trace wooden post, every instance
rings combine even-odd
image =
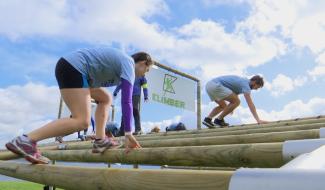
[[[63,100],[61,96],[60,98],[59,109],[58,113],[58,117],[56,118],[60,119],[62,114],[63,104]]]
[[[197,78],[187,74],[174,69],[165,65],[161,64],[157,62],[154,62],[155,65],[159,67],[169,71],[177,74],[192,80],[197,82],[200,80],[198,79]]]
[[[201,86],[200,81],[197,81],[197,129],[200,130],[201,130]]]
[[[230,179],[234,171],[216,171],[164,170],[120,169],[98,168],[89,168],[65,166],[39,165],[35,165],[20,163],[0,161],[0,172],[1,174],[17,178],[43,184],[49,184],[60,188],[72,190],[88,189],[95,190],[111,190],[115,189],[124,190],[134,189],[153,190],[195,190],[199,189],[212,190],[228,190]]]
[[[111,121],[114,122],[115,118],[115,106],[113,105],[110,107],[112,108],[112,112]]]
[[[176,147],[145,148],[133,150],[127,154],[126,154],[124,149],[111,149],[107,150],[102,154],[94,154],[89,150],[43,151],[43,155],[51,159],[66,161],[91,162],[107,162],[114,163],[137,164],[160,165],[191,166],[202,166],[225,167],[278,167],[282,166],[285,162],[282,157],[282,143],[261,143],[257,144],[246,144],[224,145],[198,146]]]

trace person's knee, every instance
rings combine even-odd
[[[221,109],[222,110],[226,108],[227,107],[227,103],[223,100],[217,101],[216,99],[216,103],[219,105],[214,109]]]
[[[96,93],[98,94],[94,95],[95,92],[93,90],[93,95],[95,96],[92,96],[96,101],[98,105],[104,106],[107,107],[111,106],[113,98],[112,99],[112,95],[106,92],[101,91],[101,93]]]
[[[241,102],[238,96],[238,95],[233,94],[233,95],[230,96],[228,101],[233,105],[236,107],[238,107],[239,106]]]
[[[110,106],[112,103],[112,96],[111,95],[107,93],[106,96],[102,97],[100,101],[98,102],[106,106]]]
[[[85,118],[79,118],[81,119],[77,119],[78,123],[77,127],[78,127],[79,130],[84,130],[88,128],[90,124],[90,119],[85,119],[87,118],[83,119]]]
[[[222,110],[226,108],[227,106],[227,104],[223,103],[224,104],[219,104],[219,106]]]
[[[237,108],[239,106],[241,102],[239,98],[236,98],[233,103]]]

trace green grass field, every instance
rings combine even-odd
[[[0,182],[0,189],[3,190],[43,190],[44,185],[30,182],[26,182],[8,181],[3,181],[5,182]],[[63,189],[56,188],[56,190],[61,190]]]

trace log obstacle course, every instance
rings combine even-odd
[[[158,138],[156,137],[159,137],[159,139],[169,139],[182,138],[201,137],[214,136],[235,135],[243,134],[258,133],[264,133],[280,131],[292,131],[299,130],[314,129],[318,129],[325,126],[325,119],[323,122],[319,123],[301,123],[301,122],[296,125],[291,125],[263,126],[257,126],[234,128],[220,128],[219,130],[215,129],[213,129],[208,133],[201,133],[181,134],[177,134],[160,136],[145,136],[147,135],[137,136],[138,141],[139,140],[154,140]]]
[[[284,155],[284,142],[289,140],[310,139],[319,139],[324,137],[325,120],[324,116],[310,118],[279,121],[263,125],[252,125],[236,126],[227,128],[207,129],[179,132],[164,133],[140,136],[136,136],[143,148],[131,151],[127,155],[123,148],[106,150],[103,154],[95,154],[91,153],[92,142],[66,142],[63,150],[59,150],[56,144],[40,147],[43,154],[52,160],[74,162],[95,162],[152,165],[161,166],[166,169],[158,170],[97,168],[72,167],[53,165],[33,165],[8,161],[0,161],[0,174],[6,175],[38,183],[50,185],[66,189],[213,189],[228,190],[231,178],[235,173],[236,168],[244,167],[253,168],[279,168],[289,161]],[[7,151],[0,151],[0,160],[14,159],[18,156]]]
[[[159,136],[178,135],[187,134],[191,134],[210,133],[216,131],[220,132],[223,131],[229,131],[240,130],[244,128],[245,129],[250,129],[258,127],[260,128],[265,127],[289,126],[292,125],[302,125],[314,123],[324,123],[325,121],[325,116],[321,116],[305,118],[298,118],[291,120],[282,120],[259,125],[259,124],[236,125],[227,128],[205,129],[200,130],[196,130],[176,131],[172,131],[156,133],[151,133],[146,135],[145,137]]]

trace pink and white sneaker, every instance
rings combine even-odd
[[[37,148],[36,142],[32,142],[27,136],[23,135],[15,138],[11,141],[7,143],[5,145],[8,150],[14,153],[19,155],[24,156],[25,159],[33,164],[47,164],[51,161],[49,159],[41,155],[41,154]]]

